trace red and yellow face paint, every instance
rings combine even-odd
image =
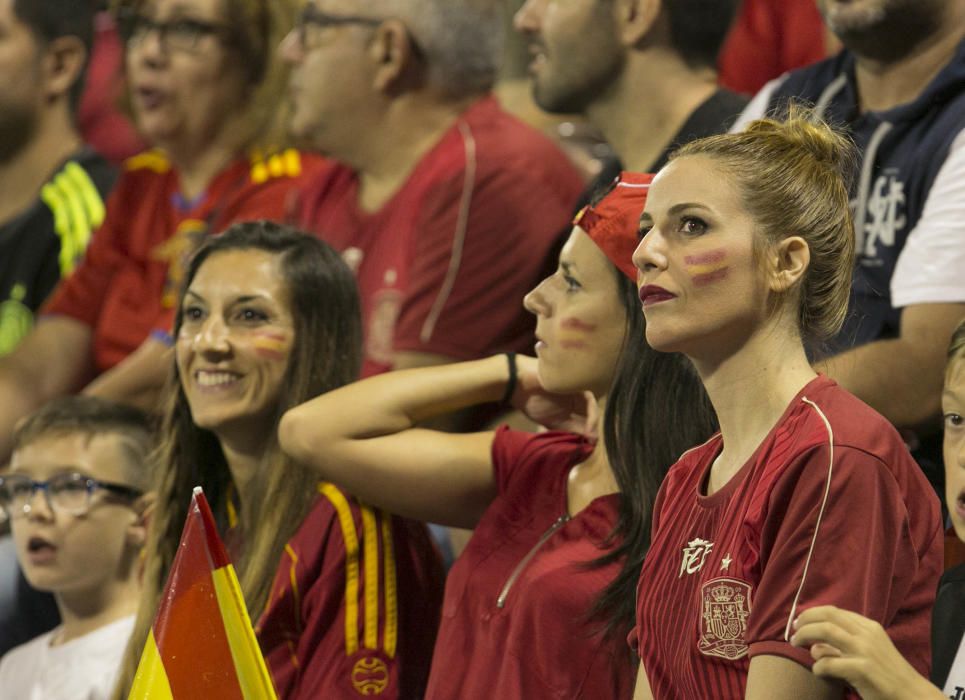
[[[576,317],[568,317],[561,320],[560,325],[560,330],[558,339],[560,347],[564,349],[585,349],[589,347],[587,337],[597,329],[596,324],[592,324],[584,321]]]
[[[725,249],[717,249],[698,254],[684,257],[685,268],[693,281],[695,286],[702,287],[718,282],[726,278],[729,272],[729,266]]]
[[[284,361],[288,356],[291,346],[291,340],[289,335],[277,331],[262,330],[254,332],[252,340],[252,346],[257,354],[263,358],[275,361]]]

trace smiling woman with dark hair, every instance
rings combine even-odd
[[[175,322],[176,360],[158,460],[157,505],[147,546],[144,591],[120,686],[125,698],[176,549],[194,486],[202,485],[236,564],[243,592],[279,698],[349,697],[366,689],[364,677],[378,678],[382,698],[416,698],[424,686],[438,615],[443,571],[424,527],[363,505],[333,485],[319,482],[312,468],[281,453],[276,436],[277,421],[288,408],[355,379],[362,359],[358,294],[351,272],[332,247],[306,234],[268,222],[238,224],[202,247],[189,265]]]

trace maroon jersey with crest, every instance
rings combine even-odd
[[[284,550],[268,602],[255,631],[280,700],[346,699],[372,696],[388,700],[400,700],[423,697],[435,637],[444,576],[440,560],[425,526],[361,504],[332,484],[322,483],[318,500]]]
[[[942,566],[942,532],[938,499],[893,427],[880,415],[822,375],[805,386],[749,460],[726,485],[710,496],[703,495],[710,468],[723,447],[720,435],[685,454],[671,470],[661,488],[654,513],[652,546],[641,572],[637,605],[637,628],[631,636],[643,661],[654,698],[743,698],[750,659],[758,655],[777,655],[811,667],[810,651],[790,646],[793,620],[807,608],[830,603],[880,621],[903,656],[923,675],[928,674],[930,612]]]

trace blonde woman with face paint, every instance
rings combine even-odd
[[[895,430],[881,416],[810,367],[804,343],[829,338],[840,326],[846,313],[854,251],[854,237],[842,171],[852,149],[844,138],[795,109],[786,124],[762,119],[743,132],[700,140],[683,147],[655,179],[640,223],[642,238],[634,255],[649,343],[657,350],[682,352],[691,359],[710,397],[722,428],[719,434],[685,454],[664,479],[654,512],[652,546],[639,580],[635,641],[641,660],[635,698],[854,698],[853,691],[811,673],[812,656],[790,643],[793,620],[807,607],[828,603],[856,611],[879,622],[915,669],[926,673],[929,662],[928,617],[942,565],[942,530],[937,499]]]
[[[633,591],[649,538],[649,514],[660,477],[693,435],[710,435],[709,412],[691,369],[679,357],[654,353],[645,346],[630,258],[649,177],[625,174],[609,195],[582,215],[561,252],[557,271],[526,296],[525,305],[536,317],[537,358],[505,356],[447,366],[389,373],[331,392],[293,410],[283,418],[280,433],[282,449],[369,503],[415,518],[475,530],[471,540],[449,574],[427,698],[618,698],[630,695],[635,665],[624,642],[633,618]],[[509,399],[549,427],[584,429],[585,391],[590,393],[608,440],[594,443],[572,432],[523,433],[509,430],[458,435],[418,429],[418,423],[433,416],[480,403]],[[623,442],[635,444],[625,456],[612,453],[611,446]],[[621,384],[613,386],[622,355],[633,362],[620,370]]]

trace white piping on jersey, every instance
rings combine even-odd
[[[465,160],[464,183],[453,241],[453,248],[445,279],[425,321],[420,332],[420,342],[427,343],[431,340],[435,326],[450,295],[455,284],[461,263],[467,230],[469,213],[474,189],[477,165],[476,154],[476,144],[470,128],[465,122],[459,121],[458,128],[463,140]]]
[[[616,187],[622,187],[635,188],[646,189],[650,187],[650,183],[630,183],[621,181],[617,183]]]
[[[828,85],[822,93],[817,102],[813,111],[816,118],[824,119],[824,113],[833,98],[847,83],[847,79],[846,75],[842,74]]]
[[[701,449],[707,445],[711,442],[717,439],[721,436],[719,431],[715,433],[703,443],[694,447],[688,449],[679,456],[676,461],[682,460],[685,456],[694,451]]]
[[[543,546],[556,532],[570,521],[571,517],[568,513],[564,513],[555,520],[552,524],[541,536],[536,543],[524,557],[518,563],[505,583],[497,598],[497,608],[502,609],[505,605],[507,597],[511,589],[528,564]]]
[[[833,431],[830,423],[821,409],[814,402],[802,396],[802,401],[812,407],[818,414],[824,423],[828,433],[829,462],[825,489],[814,532],[802,574],[801,581],[792,604],[785,630],[784,638],[786,642],[790,640],[791,628],[793,622],[796,617],[796,612],[799,599],[805,583],[811,558],[814,550],[824,512],[828,501],[833,471],[834,455],[833,446],[834,442]]]

